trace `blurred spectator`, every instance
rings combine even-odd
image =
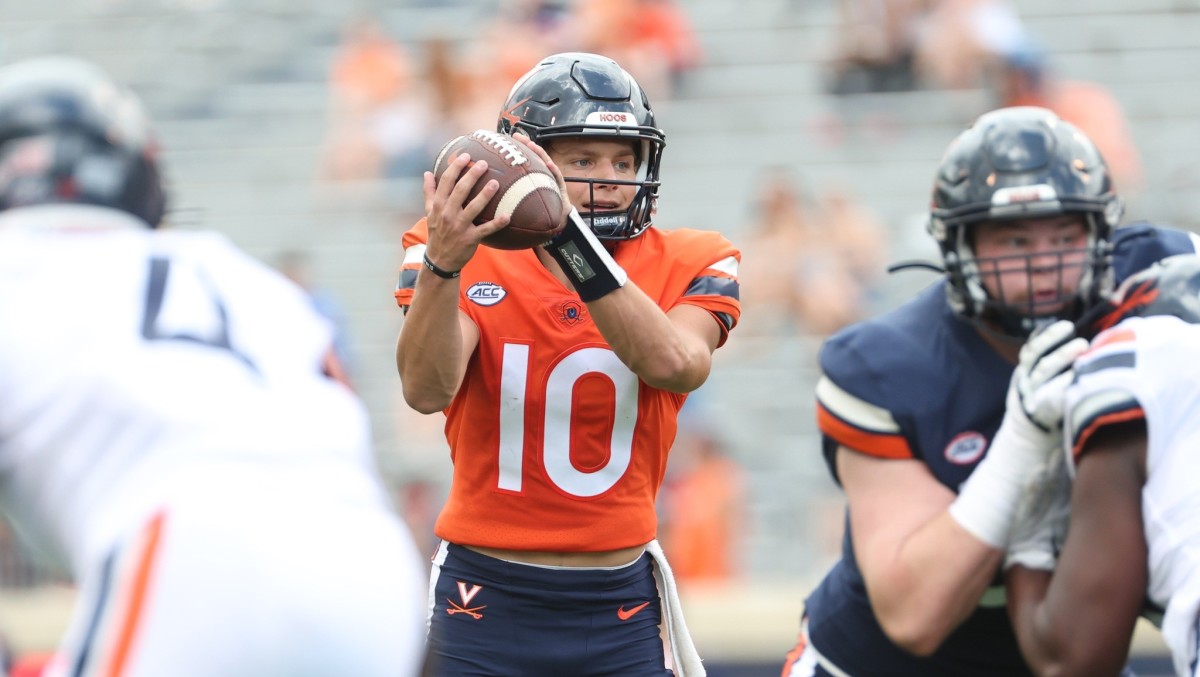
[[[988,87],[997,65],[1005,56],[1018,49],[1026,40],[1026,30],[1017,12],[1009,0],[933,0],[929,5],[929,10],[921,19],[917,39],[914,65],[920,82],[925,86],[940,89],[958,89]]]
[[[812,217],[811,208],[798,183],[788,170],[773,166],[760,173],[752,220],[747,226],[742,248],[743,262],[739,270],[741,285],[741,302],[745,310],[738,330],[744,336],[784,336],[794,332],[796,319],[800,316],[801,291],[795,282],[804,232],[808,229],[808,222]]]
[[[803,197],[797,180],[787,170],[777,167],[764,170],[757,199],[757,210],[743,249],[742,279],[744,315],[742,331],[763,336],[784,336],[795,333],[824,336],[869,314],[878,291],[887,255],[886,231],[879,219],[844,190],[835,188],[825,191],[813,205]]]
[[[838,259],[847,272],[857,283],[859,306],[868,305],[877,299],[889,256],[888,233],[881,219],[861,202],[845,185],[834,184],[825,188],[820,197],[822,230],[827,231],[824,235],[818,232],[812,233],[812,237],[823,242],[830,253]]]
[[[1132,138],[1127,119],[1117,98],[1100,83],[1058,78],[1049,63],[1045,53],[1040,47],[1027,43],[1007,56],[1000,65],[997,92],[999,106],[1038,106],[1050,109],[1063,119],[1075,125],[1093,140],[1106,160],[1118,189],[1127,199],[1137,193],[1143,185],[1143,170],[1138,150]]]
[[[345,27],[342,42],[331,66],[330,81],[330,117],[324,175],[333,180],[353,180],[418,176],[428,165],[424,134],[428,119],[425,107],[413,95],[412,68],[409,56],[403,46],[389,37],[380,21],[374,15],[364,14],[352,18]]]
[[[457,105],[453,115],[457,128],[439,140],[439,145],[453,137],[479,128],[495,129],[499,111],[495,102],[505,100],[512,85],[545,55],[576,48],[567,37],[567,4],[561,0],[503,0],[497,12],[481,30],[477,38],[469,42],[453,68],[443,68],[438,75],[444,81],[437,86],[444,90],[451,81],[459,91],[454,97]]]
[[[798,263],[793,282],[798,292],[797,310],[802,331],[817,336],[827,335],[870,314],[885,267],[886,249],[885,231],[877,217],[842,189],[833,188],[826,191],[819,198],[818,218],[809,220],[801,234]]]
[[[487,27],[484,37],[491,60],[493,75],[500,80],[505,89],[501,94],[502,101],[509,87],[540,61],[545,54],[560,51],[564,46],[564,25],[567,9],[564,2],[551,0],[504,0]]]
[[[341,376],[349,383],[352,372],[351,359],[346,333],[346,320],[340,304],[333,294],[315,282],[312,270],[312,261],[308,254],[299,250],[286,250],[279,255],[276,266],[277,270],[305,291],[308,295],[314,309],[321,315],[330,321],[334,328],[334,350],[342,371]]]
[[[422,95],[430,109],[429,148],[429,166],[431,169],[437,152],[445,142],[473,129],[463,112],[470,106],[472,78],[463,68],[454,44],[445,37],[434,35],[425,39],[421,46],[423,54],[423,75],[421,82],[426,91]]]
[[[681,581],[714,584],[728,583],[741,575],[744,564],[740,559],[748,529],[745,488],[746,481],[744,468],[726,453],[724,444],[711,425],[694,415],[681,421],[680,431],[670,456],[670,466],[661,496],[662,525],[660,538],[675,576]]]
[[[838,17],[832,62],[833,71],[829,88],[833,94],[842,94],[908,90],[917,86],[913,65],[915,46],[921,16],[927,0],[839,0],[837,5]]]
[[[655,102],[669,99],[677,94],[687,72],[700,63],[701,49],[693,28],[680,4],[674,0],[580,0],[574,4],[571,19],[571,29],[575,42],[574,49],[606,55],[622,63]]]
[[[658,55],[666,63],[669,88],[666,94],[672,96],[680,93],[688,72],[700,65],[702,58],[702,49],[690,21],[680,5],[674,0],[638,0],[635,21],[631,27],[633,42]]]

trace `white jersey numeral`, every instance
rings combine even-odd
[[[545,386],[545,409],[543,425],[543,448],[540,454],[547,476],[561,490],[569,495],[586,498],[597,496],[611,489],[627,471],[631,462],[633,441],[638,412],[638,378],[608,348],[590,347],[573,352],[560,361],[549,374]],[[528,384],[529,348],[528,344],[506,343],[503,350],[500,387],[501,393],[499,440],[499,488],[516,492],[522,489],[524,456],[523,452],[526,391]],[[607,460],[602,466],[586,471],[577,468],[570,459],[575,383],[587,374],[600,374],[610,379],[614,387],[614,422]]]

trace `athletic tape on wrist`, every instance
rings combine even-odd
[[[1043,433],[1026,417],[1014,393],[1010,389],[1005,417],[990,443],[985,457],[961,486],[958,496],[949,508],[951,516],[980,540],[994,547],[1002,549],[1006,547],[1019,502],[1031,475],[1038,470],[1048,453],[1055,453],[1059,442]]]
[[[1021,466],[1029,455],[1027,448],[1032,443],[1013,431],[1009,421],[1005,421],[993,439],[987,455],[961,487],[957,497],[949,508],[950,515],[965,529],[986,544],[999,549],[1006,547],[1023,486],[1023,479],[1031,469]],[[1014,449],[1013,444],[1021,448]]]
[[[572,208],[563,231],[544,247],[560,264],[572,285],[584,302],[594,301],[622,287],[628,279],[626,273],[615,261],[576,210]]]
[[[949,513],[963,528],[982,542],[994,548],[1002,549],[1006,547],[1009,532],[1012,525],[1019,488],[1003,483],[991,483],[986,479],[973,474],[964,484],[959,494],[949,507]]]

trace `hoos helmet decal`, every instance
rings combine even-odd
[[[1122,216],[1123,206],[1114,189],[1107,167],[1091,139],[1047,109],[1015,106],[987,113],[950,143],[934,180],[929,231],[941,249],[950,305],[959,314],[974,321],[986,320],[1008,337],[1023,339],[1039,326],[1058,319],[1077,319],[1112,290],[1110,235]],[[1087,234],[1085,246],[1044,254],[982,259],[975,254],[975,236],[980,224],[1077,214],[1083,216]],[[1059,292],[1052,298],[1042,296],[1021,301],[998,285],[1001,276],[1024,270],[1029,290],[1033,288],[1033,275],[1054,274]],[[989,291],[984,279],[991,274],[993,291]]]
[[[100,69],[85,61],[64,57],[30,59],[0,69],[0,210],[50,203],[94,204],[119,209],[141,218],[152,227],[159,225],[165,210],[165,193],[157,162],[157,145],[140,102],[132,93],[115,85]]]
[[[619,240],[635,237],[651,226],[660,184],[659,172],[666,134],[655,126],[655,118],[646,95],[632,76],[610,58],[586,53],[563,53],[548,57],[517,81],[500,113],[497,130],[505,133],[522,132],[542,146],[561,138],[582,138],[603,140],[626,139],[636,143],[638,168],[635,180],[600,180],[566,177],[567,182],[587,183],[594,192],[596,184],[636,185],[638,190],[630,206],[622,211],[590,211],[581,213],[599,238]]]

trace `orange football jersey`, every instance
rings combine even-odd
[[[461,274],[459,307],[480,327],[480,342],[469,363],[463,383],[446,412],[446,432],[454,467],[450,495],[435,525],[436,535],[453,543],[510,549],[556,551],[607,551],[646,543],[655,537],[657,519],[654,504],[677,428],[677,415],[687,396],[648,387],[616,357],[590,318],[585,303],[543,267],[532,250],[503,251],[481,246]],[[652,229],[618,247],[615,258],[636,285],[666,311],[682,303],[707,309],[722,328],[722,344],[740,316],[736,275],[741,253],[714,231]],[[395,297],[401,306],[410,305],[427,235],[424,219],[404,235],[405,259]]]

